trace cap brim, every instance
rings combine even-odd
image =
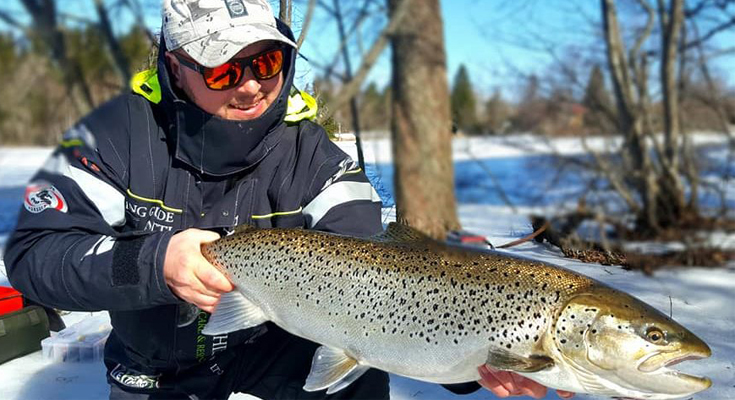
[[[282,42],[296,48],[296,44],[272,26],[264,24],[250,24],[233,27],[210,35],[206,37],[186,44],[181,46],[187,53],[192,58],[201,65],[207,67],[215,67],[223,64],[232,58],[244,48],[254,43],[266,40],[272,40]]]

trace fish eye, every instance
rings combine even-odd
[[[664,342],[664,338],[665,336],[663,332],[658,328],[654,327],[650,328],[646,331],[646,336],[647,340],[655,344],[660,344]]]

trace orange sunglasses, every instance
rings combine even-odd
[[[227,90],[235,87],[240,84],[244,75],[244,69],[249,66],[256,79],[261,80],[271,79],[283,70],[283,62],[284,56],[282,48],[278,47],[248,57],[240,58],[234,58],[219,66],[211,68],[202,66],[188,59],[177,53],[173,53],[180,63],[186,67],[198,72],[203,76],[206,86],[212,90]]]

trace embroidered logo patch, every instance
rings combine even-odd
[[[141,374],[136,371],[131,371],[119,363],[109,374],[111,378],[112,378],[121,384],[132,388],[141,389],[154,389],[159,387],[158,376]]]
[[[248,15],[247,10],[244,5],[242,0],[225,0],[225,3],[231,18],[236,18]]]
[[[24,204],[25,209],[32,213],[39,213],[47,209],[54,209],[61,212],[66,213],[68,209],[67,203],[62,194],[53,186],[49,182],[39,181],[30,183],[25,191]]]

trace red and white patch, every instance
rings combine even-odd
[[[47,209],[54,209],[61,212],[66,213],[68,209],[67,203],[62,194],[53,186],[47,182],[40,181],[30,183],[25,191],[24,204],[25,209],[32,213],[39,213]]]

